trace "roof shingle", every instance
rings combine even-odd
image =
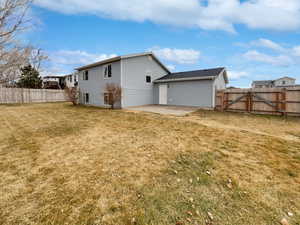
[[[179,79],[192,78],[211,77],[213,77],[212,78],[217,76],[226,68],[222,67],[221,68],[217,68],[201,70],[192,71],[173,73],[171,73],[161,78],[156,80],[156,81],[171,80]]]

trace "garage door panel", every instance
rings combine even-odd
[[[189,106],[208,107],[212,107],[213,103],[212,104],[213,92],[213,82],[210,80],[204,80],[200,81],[191,81],[177,82],[173,82],[169,83],[168,88],[168,105],[176,105]]]

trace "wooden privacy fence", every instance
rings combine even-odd
[[[300,87],[293,88],[274,88],[240,89],[230,89],[226,90],[218,91],[216,95],[216,110],[223,111],[236,111],[254,113],[266,114],[285,115],[289,115],[300,116]]]
[[[69,101],[69,100],[64,90],[60,90],[38,89],[34,89],[12,88],[6,88],[0,87],[0,104],[22,103],[34,103],[55,102],[60,102]]]

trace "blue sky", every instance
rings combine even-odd
[[[148,51],[152,51],[173,71],[180,71],[202,69],[222,66],[227,67],[230,77],[230,85],[242,87],[248,87],[252,80],[263,79],[275,79],[282,76],[291,76],[297,78],[300,84],[300,0],[225,0],[155,0],[149,1],[127,0],[37,0],[32,9],[32,15],[40,21],[33,31],[27,34],[25,38],[31,44],[42,48],[49,55],[50,61],[44,65],[44,74],[63,74],[70,73],[75,67],[90,63],[114,56]]]

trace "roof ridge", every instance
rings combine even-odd
[[[192,72],[203,71],[208,71],[213,70],[224,69],[227,67],[217,67],[215,68],[204,69],[196,70],[184,71],[171,73],[171,74],[184,73]]]

